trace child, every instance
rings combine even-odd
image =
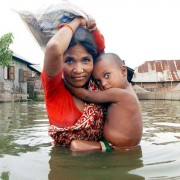
[[[81,88],[74,88],[68,84],[68,87],[73,94],[84,101],[98,103],[109,103],[107,111],[107,116],[106,118],[103,132],[105,140],[99,142],[87,141],[75,140],[71,142],[71,147],[70,147],[72,151],[95,151],[93,150],[111,151],[111,149],[124,148],[128,148],[139,145],[142,135],[142,131],[143,127],[142,122],[142,116],[139,101],[131,85],[127,80],[127,69],[123,61],[119,57],[119,56],[113,53],[105,53],[100,55],[95,62],[93,72],[93,77],[95,81],[99,87],[101,91],[91,92],[85,89]]]

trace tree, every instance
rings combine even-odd
[[[11,51],[9,47],[12,42],[13,44],[13,40],[14,38],[12,33],[8,33],[4,35],[0,38],[0,66],[6,67],[9,66],[12,59],[13,52],[12,49]]]

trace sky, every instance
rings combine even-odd
[[[69,0],[78,5],[89,14],[95,18],[99,29],[105,38],[106,47],[105,51],[117,53],[126,63],[126,65],[132,68],[138,67],[146,61],[157,60],[175,60],[180,59],[180,25],[179,21],[180,13],[180,0],[110,0],[112,1],[104,0]],[[27,29],[18,14],[17,14],[10,9],[35,11],[48,5],[59,2],[61,0],[6,0],[1,4],[0,11],[0,36],[11,31],[14,36],[14,41],[10,48],[16,53],[33,63],[38,64],[42,67],[43,65],[44,53]]]

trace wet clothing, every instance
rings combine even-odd
[[[60,127],[62,126],[65,127],[74,125],[77,121],[82,115],[82,112],[79,111],[76,106],[74,102],[73,97],[69,91],[65,88],[65,86],[64,82],[62,78],[62,72],[58,73],[55,77],[51,78],[47,76],[45,72],[43,71],[41,75],[43,86],[44,93],[46,104],[47,111],[50,124],[50,125],[54,125]]]
[[[48,131],[50,136],[54,139],[54,144],[56,145],[65,146],[69,146],[72,140],[78,139],[81,140],[88,140],[97,141],[101,139],[103,135],[103,125],[102,116],[103,118],[102,110],[100,106],[97,106],[91,103],[92,104],[86,104],[83,114],[79,120],[73,126],[65,127],[59,127],[52,125],[50,127]]]
[[[42,80],[47,111],[48,116],[50,124],[51,125],[49,129],[49,134],[54,140],[55,145],[68,146],[73,139],[90,140],[98,141],[102,138],[103,128],[103,107],[92,103],[86,104],[83,113],[78,110],[74,102],[73,97],[70,92],[66,88],[62,76],[62,71],[55,76],[51,78],[47,76],[44,70],[41,75]],[[97,90],[96,84],[90,81],[89,86],[89,90],[92,91]]]

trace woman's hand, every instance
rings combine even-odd
[[[80,23],[79,25],[84,26],[82,27],[87,28],[87,24],[86,20],[82,17],[78,17],[74,19],[78,19]]]
[[[96,24],[96,20],[90,16],[89,15],[89,20],[87,23],[86,20],[84,18],[80,17],[76,18],[79,19],[80,23],[80,25],[87,29],[91,32],[96,30],[97,28]]]
[[[89,26],[88,24],[87,29],[91,32],[96,30],[97,28],[96,24],[96,20],[90,16],[89,17]]]

